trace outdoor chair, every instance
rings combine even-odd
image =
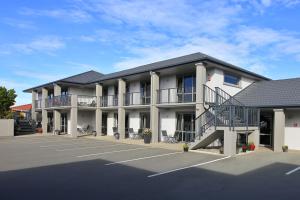
[[[138,137],[138,133],[135,133],[133,129],[134,128],[130,128],[128,129],[129,133],[129,138],[132,139],[137,139]]]
[[[167,131],[166,130],[162,130],[162,139],[161,137],[162,141],[163,142],[172,143],[176,143],[176,138],[171,136],[168,136]]]

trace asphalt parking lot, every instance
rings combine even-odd
[[[137,145],[116,143],[112,141],[106,141],[83,138],[74,139],[61,136],[29,136],[0,139],[0,199],[113,199],[184,199],[188,198],[207,199],[227,199],[231,198],[252,199],[298,199],[300,195],[300,152],[283,153],[261,152],[242,156],[230,157],[197,153],[184,153],[176,151]]]

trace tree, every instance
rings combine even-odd
[[[14,105],[16,97],[17,97],[16,93],[14,89],[10,89],[8,90],[4,87],[0,87],[0,119],[3,118],[12,118],[12,114],[10,108],[13,104]]]

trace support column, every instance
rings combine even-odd
[[[273,143],[274,144],[273,146],[274,152],[281,152],[282,150],[282,146],[286,143],[284,142],[285,126],[285,114],[283,109],[274,109],[274,126],[273,131],[274,129],[273,138],[274,138]]]
[[[77,95],[71,95],[71,104],[70,119],[71,122],[70,123],[71,128],[70,126],[71,136],[73,137],[77,137],[78,133],[77,135],[77,123],[78,111],[78,107],[77,100],[78,102]]]
[[[54,110],[54,127],[53,131],[58,130],[60,131],[61,129],[61,114],[59,110]],[[60,96],[61,94],[61,87],[59,85],[55,84],[54,85],[54,96]]]
[[[96,92],[97,104],[96,111],[95,115],[96,114],[95,118],[96,122],[95,125],[96,123],[96,129],[97,135],[101,135],[102,133],[102,110],[100,106],[100,99],[102,95],[103,91],[103,89],[102,85],[101,85],[97,83],[96,86]]]
[[[203,85],[206,84],[206,68],[204,64],[205,63],[198,63],[194,64],[196,65],[196,111],[195,116],[197,117],[202,114],[205,110],[204,105],[204,90]],[[195,123],[195,127],[196,133],[200,128],[200,124],[196,122]]]
[[[227,127],[224,131],[224,155],[228,156],[232,156],[236,154],[236,147],[237,137],[237,133],[234,131],[232,131],[228,128]]]
[[[198,116],[205,111],[204,106],[204,90],[203,85],[206,84],[206,68],[203,63],[197,63],[196,66],[196,116]]]
[[[31,116],[32,120],[36,121],[37,120],[36,105],[37,96],[37,92],[33,90],[32,93],[32,103]]]
[[[157,91],[159,88],[159,76],[158,74],[154,72],[150,72],[151,78],[151,95],[150,120],[150,127],[152,131],[152,142],[154,143],[159,141],[159,134],[160,136],[159,129],[159,109],[156,104],[157,104],[157,100],[158,96]]]
[[[126,83],[123,79],[119,79],[118,82],[118,133],[120,134],[120,138],[123,139],[125,139],[125,108],[123,106],[124,99],[124,95],[126,91]]]
[[[46,106],[46,100],[48,97],[48,90],[46,88],[42,88],[42,106],[41,104],[42,110],[42,126],[43,134],[47,133],[48,116],[48,113],[46,109],[45,110]]]

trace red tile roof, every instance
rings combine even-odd
[[[13,111],[26,111],[31,110],[32,106],[31,104],[26,104],[24,105],[15,106],[11,107],[12,112]]]

